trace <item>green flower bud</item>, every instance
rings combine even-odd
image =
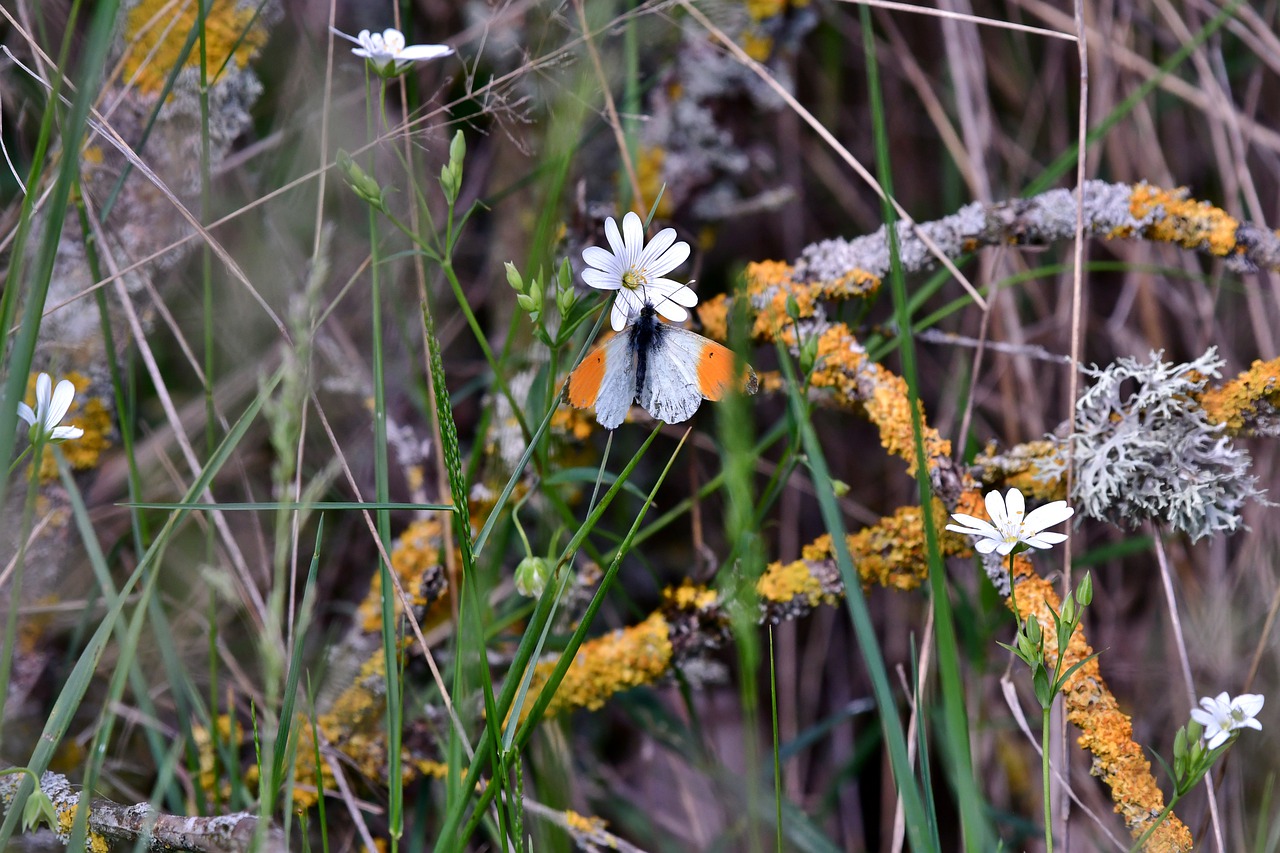
[[[512,262],[505,262],[506,275],[507,281],[512,288],[518,293],[524,293],[524,288],[523,278],[520,273]]]
[[[548,559],[534,556],[526,556],[517,566],[514,577],[515,586],[518,593],[523,596],[536,598],[541,595],[551,574],[553,567]]]
[[[385,202],[382,188],[373,177],[366,172],[343,150],[339,149],[336,161],[339,168],[342,172],[344,179],[358,196],[379,210],[385,210]]]

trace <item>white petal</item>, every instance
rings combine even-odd
[[[1005,496],[1005,506],[1008,519],[1021,522],[1025,513],[1025,502],[1022,494],[1018,488],[1010,488],[1008,492]]]
[[[1251,717],[1240,722],[1235,728],[1250,728],[1261,731],[1262,727],[1260,722]]]
[[[674,228],[664,228],[655,235],[645,247],[640,259],[644,267],[649,267],[653,260],[657,258],[674,243],[677,235]]]
[[[1222,745],[1227,740],[1229,733],[1222,729],[1212,736],[1207,742],[1208,749],[1212,750]],[[1206,730],[1206,735],[1209,733]]]
[[[82,428],[70,426],[58,426],[51,431],[50,440],[55,441],[65,441],[79,438],[85,433]]]
[[[974,544],[974,548],[981,554],[989,554],[997,549],[997,541],[987,538],[983,538],[977,540]]]
[[[611,307],[610,320],[612,329],[617,332],[622,331],[627,326],[629,318],[628,313],[621,298],[616,298]]]
[[[672,301],[665,299],[655,304],[656,311],[664,317],[674,322],[683,322],[688,319],[688,313],[686,309]]]
[[[1252,717],[1256,716],[1263,707],[1265,700],[1265,696],[1258,694],[1243,694],[1234,698],[1233,705],[1247,716]]]
[[[1228,692],[1223,691],[1211,700],[1217,709],[1224,710],[1229,710],[1231,702]],[[1210,700],[1202,700],[1202,703]]]
[[[59,424],[67,412],[72,402],[75,392],[75,386],[70,380],[62,379],[54,390],[49,410],[46,415],[45,422],[46,428],[50,429]]]
[[[950,516],[962,525],[985,533],[998,534],[998,529],[987,520],[963,513],[955,513]]]
[[[1190,710],[1191,719],[1203,726],[1207,728],[1214,724],[1214,719],[1212,715],[1199,708]]]
[[[589,266],[620,276],[623,270],[614,254],[602,248],[594,246],[585,247],[582,254],[583,259]]]
[[[651,276],[664,276],[682,265],[688,258],[690,254],[690,248],[688,243],[680,240],[661,256],[646,265]]]
[[[623,240],[627,253],[626,260],[629,267],[638,259],[643,248],[644,240],[643,225],[639,216],[634,212],[628,212],[623,218]]]
[[[1068,537],[1064,534],[1049,532],[1043,532],[1034,535],[1021,537],[1021,541],[1033,547],[1044,549],[1050,548],[1055,544],[1065,541]]]
[[[698,294],[687,286],[669,279],[659,279],[650,283],[648,287],[651,292],[655,291],[662,295],[662,298],[672,301],[687,308],[694,307],[698,302]]]
[[[36,389],[36,400],[37,404],[35,410],[38,417],[43,420],[49,409],[52,383],[49,374],[45,373],[41,373],[37,376]]]
[[[1023,523],[1028,529],[1039,531],[1056,525],[1072,517],[1074,509],[1068,506],[1065,501],[1055,501],[1037,508],[1028,514]]]
[[[1015,541],[1004,541],[999,543],[996,548],[997,552],[1002,556],[1008,556],[1011,551],[1019,544]]]
[[[605,223],[605,230],[606,238],[614,255],[620,263],[624,261],[626,252],[626,248],[616,222],[613,217],[607,217]]]
[[[425,61],[449,55],[454,52],[452,48],[444,45],[412,45],[405,48],[399,53],[399,60]]]
[[[1007,519],[1004,497],[997,491],[994,490],[987,493],[984,500],[986,507],[992,523],[997,527],[1003,524]]]
[[[358,38],[354,37],[332,27],[328,28],[332,34],[340,37],[354,43],[360,44],[360,40]]]
[[[24,402],[18,402],[18,416],[29,425],[35,425],[37,421],[36,413]]]
[[[620,276],[608,272],[594,269],[588,269],[583,271],[582,276],[583,282],[594,288],[606,290],[618,290],[621,286]]]

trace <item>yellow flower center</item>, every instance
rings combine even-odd
[[[642,271],[632,268],[623,274],[621,281],[623,286],[630,290],[636,290],[647,284],[647,278]]]

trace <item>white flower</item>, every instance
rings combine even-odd
[[[1208,749],[1212,750],[1223,744],[1233,731],[1245,728],[1262,729],[1260,722],[1254,718],[1264,705],[1265,697],[1258,694],[1245,694],[1232,698],[1224,691],[1215,698],[1204,697],[1199,701],[1204,710],[1194,708],[1190,713],[1192,719],[1204,727],[1203,735]]]
[[[993,490],[984,497],[990,522],[962,513],[956,513],[951,516],[960,524],[948,524],[945,529],[977,538],[974,548],[983,555],[996,551],[1002,556],[1008,555],[1020,543],[1040,549],[1046,549],[1067,539],[1065,534],[1042,531],[1069,519],[1075,511],[1063,501],[1056,501],[1037,508],[1024,517],[1025,507],[1023,496],[1017,488],[1011,488],[1006,498]]]
[[[401,73],[415,62],[427,61],[452,54],[453,49],[445,45],[428,44],[406,45],[405,36],[398,30],[389,27],[380,34],[362,30],[356,38],[331,28],[332,33],[360,45],[351,52],[358,56],[366,58],[379,74],[387,76]]]
[[[582,257],[589,267],[581,273],[584,282],[594,288],[619,291],[611,309],[611,324],[614,331],[620,331],[639,314],[646,302],[652,302],[658,313],[672,321],[681,322],[689,317],[686,309],[697,304],[697,294],[686,285],[662,277],[684,263],[691,251],[688,242],[674,240],[677,232],[671,228],[662,229],[645,247],[642,221],[636,213],[629,212],[624,216],[621,236],[614,218],[606,218],[605,232],[612,251],[593,246],[584,249]]]
[[[59,425],[66,414],[73,400],[75,388],[71,381],[62,379],[51,393],[52,380],[47,373],[40,373],[37,378],[36,387],[37,406],[34,412],[25,402],[18,402],[18,416],[30,425],[30,437],[33,442],[37,440],[60,442],[81,437],[84,429],[77,427]]]

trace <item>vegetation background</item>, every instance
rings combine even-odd
[[[1016,629],[1008,604],[958,539],[925,543],[920,513],[909,399],[953,450],[932,486],[951,497],[1019,484],[1035,504],[1067,494],[1029,475],[1080,393],[1068,364],[1197,360],[1214,346],[1223,364],[1210,389],[1277,353],[1277,267],[1242,270],[1239,221],[1265,237],[1280,217],[1280,4],[1107,0],[1071,7],[1032,0],[941,3],[939,9],[797,0],[350,3],[159,0],[3,3],[0,115],[5,384],[0,449],[14,459],[27,443],[13,410],[40,370],[75,380],[81,439],[13,469],[5,486],[1,761],[69,778],[52,820],[76,845],[110,832],[74,805],[79,791],[176,815],[249,812],[252,844],[397,849],[890,850],[904,843],[873,670],[886,674],[929,828],[920,837],[938,849],[1036,849],[1043,841],[1037,713],[1028,672],[1000,647]],[[1175,808],[1199,849],[1277,850],[1274,614],[1280,593],[1275,508],[1256,498],[1238,505],[1239,527],[1193,538],[1163,518],[1077,517],[1068,547],[1033,556],[1034,570],[1064,591],[1063,558],[1095,582],[1083,632],[1144,756],[1166,758],[1198,695],[1267,694],[1262,726],[1215,768],[1216,815],[1202,786]],[[603,218],[634,209],[689,241],[705,331],[728,340],[763,375],[760,395],[705,405],[690,423],[659,427],[639,411],[611,436],[555,399],[604,302],[577,282],[582,247],[603,244]],[[1089,135],[1081,175],[1119,187],[1185,188],[1205,209],[1163,194],[1161,228],[1093,234],[1083,243],[1016,228],[950,253],[983,302],[934,263],[874,289],[852,270],[808,291],[773,261],[817,267],[839,253],[819,241],[874,234],[887,212],[854,163],[865,164],[916,223],[1075,186],[1080,119]],[[1112,813],[1114,793],[1069,726],[1051,747],[1077,803],[1053,822],[1059,850],[1127,849],[1136,824]],[[1275,494],[1275,367],[1247,392],[1253,413],[1224,440],[1252,455],[1227,479]],[[414,42],[445,42],[457,52],[383,83],[334,35],[396,25]],[[872,393],[814,381],[836,355],[775,348],[838,324],[883,368]],[[859,631],[856,593],[845,602],[832,544],[834,500],[859,562],[887,568],[863,590],[877,648]],[[1175,448],[1146,477],[1174,495],[1198,487]],[[533,710],[554,661],[576,656],[587,673]],[[803,557],[827,585],[778,589],[757,583]],[[520,308],[503,263],[542,288],[538,318]],[[520,565],[553,580],[539,605],[515,589]],[[50,831],[21,835],[11,807],[0,840],[34,849]],[[797,299],[764,326],[765,287]],[[955,629],[933,627],[938,592],[945,591]],[[1030,454],[1022,468],[990,461],[1007,450]],[[930,565],[945,568],[945,586],[922,580]],[[892,417],[867,409],[894,393]],[[1077,50],[1087,40],[1087,91]]]

